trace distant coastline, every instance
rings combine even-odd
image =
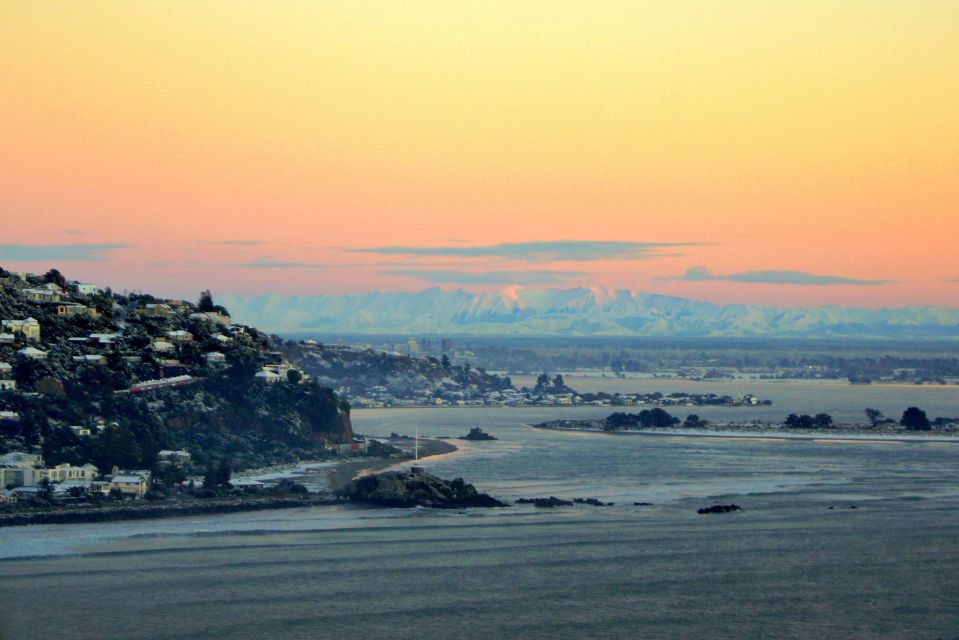
[[[694,429],[674,428],[627,429],[611,431],[603,429],[602,422],[594,420],[557,420],[536,424],[528,424],[531,428],[573,433],[587,433],[620,436],[624,435],[645,436],[686,437],[764,440],[834,441],[839,442],[874,443],[948,443],[959,444],[959,433],[951,432],[945,435],[931,434],[903,434],[902,430],[865,428],[854,425],[838,425],[833,428],[806,431],[788,430],[774,426],[759,424],[718,424]]]

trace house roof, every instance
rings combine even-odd
[[[112,483],[141,483],[146,482],[145,478],[139,475],[119,475],[112,478]]]

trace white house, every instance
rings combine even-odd
[[[15,380],[9,379],[0,379],[0,391],[13,391],[17,389],[17,384]]]
[[[160,340],[156,340],[152,342],[152,346],[153,350],[162,352],[175,350],[175,346],[171,343],[166,341]]]
[[[100,288],[94,284],[77,282],[75,286],[78,293],[85,296],[94,295],[100,292]]]
[[[254,375],[255,379],[261,382],[268,383],[274,383],[279,381],[282,379],[280,375],[272,371],[263,370],[258,372]]]
[[[208,352],[205,357],[208,363],[212,364],[217,363],[226,363],[226,357],[223,353],[219,352]]]
[[[176,330],[165,332],[168,338],[175,342],[189,342],[193,340],[193,336],[190,332],[183,330]]]

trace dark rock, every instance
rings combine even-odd
[[[438,478],[419,468],[412,472],[388,472],[362,477],[352,481],[338,493],[352,502],[381,506],[407,508],[419,506],[444,509],[455,509],[473,507],[504,507],[508,505],[484,493],[480,493],[471,485],[459,478],[449,481]]]
[[[654,506],[654,504],[653,503],[643,502],[634,502],[633,505],[636,506]]]
[[[517,499],[517,504],[532,504],[537,507],[546,508],[550,508],[564,506],[572,506],[573,502],[551,496],[548,498]]]
[[[717,504],[709,507],[701,508],[697,510],[697,514],[724,513],[742,510],[739,506],[734,504],[724,505]]]
[[[475,427],[470,429],[469,433],[464,436],[460,436],[458,439],[476,441],[482,441],[497,440],[497,438],[485,432],[480,427]]]
[[[574,498],[573,502],[579,504],[585,504],[593,506],[613,506],[614,503],[606,503],[599,500],[595,498]]]

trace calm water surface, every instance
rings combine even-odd
[[[479,425],[501,438],[497,442],[465,443],[459,452],[424,463],[442,477],[462,476],[505,500],[525,496],[598,497],[618,503],[611,508],[579,507],[546,511],[528,507],[453,513],[335,507],[158,521],[0,529],[0,637],[7,638],[545,638],[959,638],[959,444],[841,443],[574,434],[535,430],[523,425],[565,415],[586,415],[593,409],[355,410],[356,430],[386,435],[391,431],[457,435]],[[744,512],[700,517],[694,510],[717,501],[742,504]]]

